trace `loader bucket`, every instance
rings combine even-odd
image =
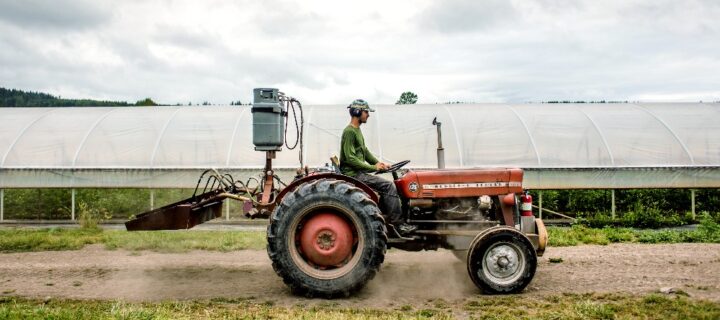
[[[217,191],[212,191],[206,193],[137,215],[135,219],[125,222],[127,231],[156,230],[170,230],[189,229],[197,225],[221,216],[223,201],[226,197]]]

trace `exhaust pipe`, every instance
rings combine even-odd
[[[442,139],[441,122],[437,121],[437,117],[436,116],[433,120],[432,124],[436,126],[437,132],[438,147],[437,150],[437,158],[438,168],[440,169],[444,169],[445,167],[444,149],[442,145]]]

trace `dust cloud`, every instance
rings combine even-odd
[[[461,299],[480,293],[479,289],[473,284],[467,273],[465,264],[456,259],[449,250],[441,250],[437,252],[429,251],[409,253],[391,249],[381,270],[362,292],[358,295],[358,299],[366,299],[382,305],[397,305],[414,304],[418,301],[442,300],[451,301]]]

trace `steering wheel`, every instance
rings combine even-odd
[[[404,166],[408,164],[411,161],[409,160],[404,160],[391,165],[386,169],[384,170],[378,170],[374,173],[376,174],[380,174],[390,172],[394,172],[400,169]]]

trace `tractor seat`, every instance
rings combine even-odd
[[[342,173],[340,169],[340,163],[337,156],[335,155],[333,155],[330,159],[332,166],[335,171],[335,173],[339,174],[343,174]]]

